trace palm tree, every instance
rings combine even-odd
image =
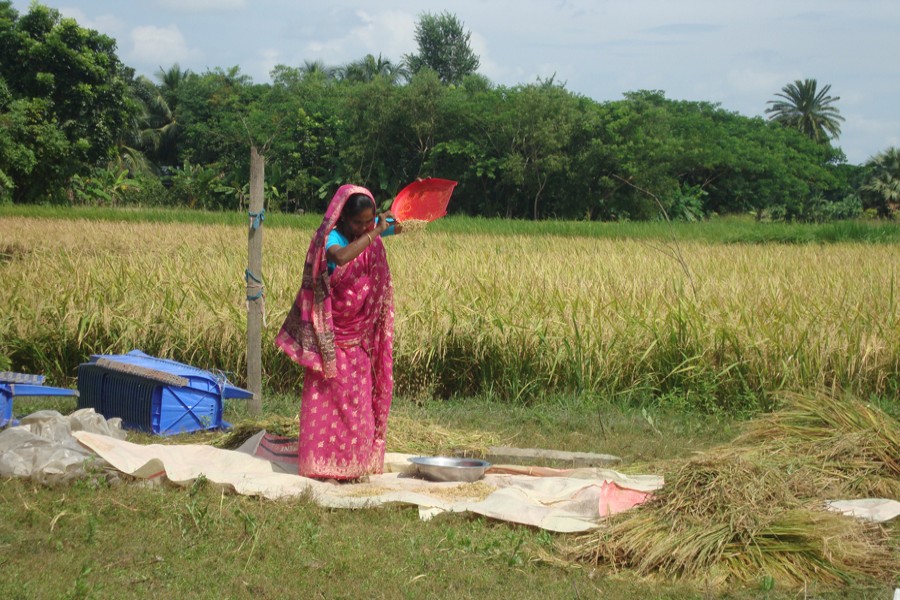
[[[381,54],[376,58],[372,54],[368,54],[362,59],[349,63],[340,70],[340,74],[345,81],[360,82],[371,82],[377,77],[384,77],[390,84],[395,85],[408,78],[408,70],[401,64],[394,64],[389,59],[383,58]]]
[[[161,67],[155,74],[160,86],[161,94],[170,107],[174,110],[177,102],[177,92],[182,83],[191,78],[194,74],[188,69],[182,69],[177,62],[173,66],[166,70]]]
[[[178,91],[181,86],[196,75],[188,69],[182,69],[177,62],[167,70],[161,68],[154,74],[159,82],[159,86],[153,86],[157,93],[148,99],[147,105],[150,115],[150,123],[154,144],[153,149],[158,159],[160,166],[170,166],[178,164],[178,139],[181,132],[181,127],[178,117]]]
[[[811,139],[819,143],[827,143],[830,137],[837,138],[840,134],[839,121],[844,121],[837,108],[832,104],[841,98],[828,96],[831,85],[826,85],[817,93],[817,82],[814,78],[795,81],[783,87],[782,92],[774,95],[783,99],[768,101],[772,106],[764,111],[770,115],[769,120],[780,123],[785,126],[798,129]]]
[[[126,101],[130,108],[128,125],[123,130],[117,141],[117,150],[114,158],[109,161],[107,168],[113,170],[133,173],[146,173],[151,171],[151,164],[145,154],[148,149],[153,149],[156,145],[155,141],[156,135],[150,124],[150,107],[153,98],[157,92],[156,87],[145,76],[129,80]]]
[[[323,61],[319,60],[312,61],[306,60],[303,65],[299,69],[301,75],[303,79],[319,79],[323,81],[329,81],[335,79],[338,73],[339,69],[336,67],[327,66]]]
[[[870,173],[865,183],[859,188],[866,206],[875,209],[880,217],[890,218],[895,210],[900,209],[900,148],[892,147],[880,153],[868,161],[866,165],[870,169]]]

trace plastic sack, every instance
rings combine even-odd
[[[92,409],[81,409],[67,416],[51,410],[39,411],[21,419],[20,425],[0,431],[0,476],[27,478],[42,484],[55,484],[64,483],[90,474],[95,475],[109,468],[109,464],[77,441],[72,435],[72,431],[87,431],[125,440],[126,433],[122,428],[120,419],[106,419]]]

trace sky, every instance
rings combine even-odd
[[[668,99],[717,102],[723,109],[749,116],[765,116],[766,105],[787,84],[799,79],[815,78],[821,87],[828,84],[844,119],[839,145],[851,164],[859,164],[900,141],[900,0],[460,0],[439,2],[421,0],[41,0],[65,15],[116,40],[120,60],[153,79],[157,70],[177,64],[195,72],[237,66],[257,83],[266,83],[274,65],[300,66],[315,59],[337,67],[371,54],[399,62],[403,55],[416,52],[415,24],[422,13],[452,12],[471,34],[470,45],[482,61],[478,71],[497,85],[514,86],[552,77],[570,91],[602,102],[621,99],[624,93],[637,90],[662,90]],[[20,14],[27,12],[31,0],[12,0]]]

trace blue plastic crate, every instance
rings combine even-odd
[[[248,399],[253,397],[250,391],[231,385],[223,376],[178,362],[151,356],[136,349],[124,355],[96,355],[78,367],[79,408],[92,408],[107,418],[120,417],[125,427],[165,435],[202,430],[226,428],[231,426],[223,420],[224,399]]]
[[[44,376],[40,375],[6,372],[0,372],[0,427],[15,423],[13,417],[13,396],[77,396],[78,392],[64,388],[57,388],[43,385]]]

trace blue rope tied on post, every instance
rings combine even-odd
[[[258,229],[262,224],[265,218],[265,210],[263,209],[257,213],[249,212],[248,214],[251,220],[250,226],[254,230]]]
[[[245,269],[245,282],[249,292],[246,297],[248,310],[249,311],[250,302],[260,300],[262,303],[262,313],[263,327],[266,328],[265,303],[265,292],[264,285],[261,279],[255,276],[249,269]],[[258,290],[253,295],[249,293],[251,289]]]
[[[245,281],[248,288],[255,288],[259,290],[256,294],[247,296],[247,300],[250,301],[258,299],[264,295],[264,286],[262,280],[256,277],[249,269],[245,269]],[[250,283],[252,279],[253,283]]]

